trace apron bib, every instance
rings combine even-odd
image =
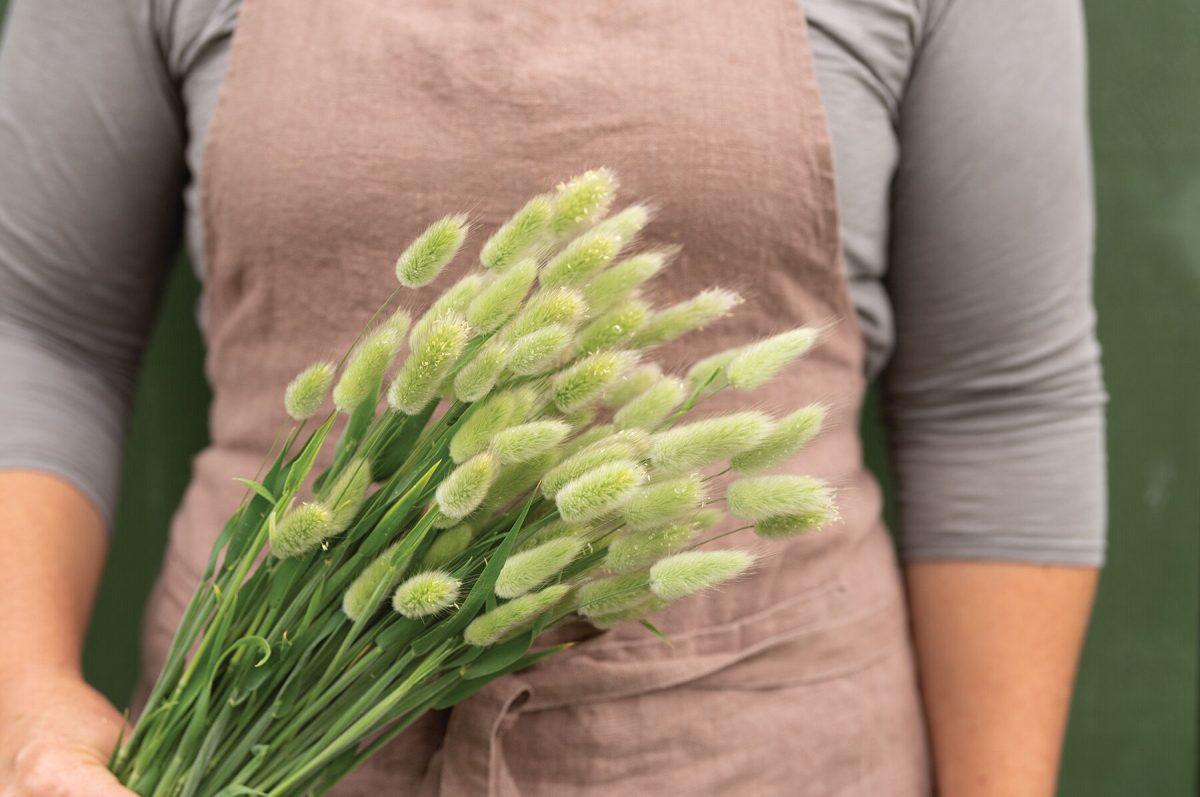
[[[334,793],[475,795],[733,793],[918,795],[927,792],[924,745],[898,570],[881,517],[881,491],[862,463],[856,424],[864,391],[863,344],[841,266],[830,145],[800,8],[794,0],[617,3],[443,0],[244,1],[205,155],[201,186],[207,262],[202,314],[212,392],[211,445],[197,458],[146,618],[143,677],[155,674],[216,535],[243,492],[231,476],[253,474],[285,422],[280,396],[293,373],[318,357],[335,358],[394,284],[393,258],[426,224],[450,211],[469,211],[473,224],[471,252],[528,197],[588,168],[605,164],[618,171],[625,201],[651,199],[661,208],[642,245],[683,244],[682,254],[653,288],[655,301],[669,303],[719,283],[748,298],[740,313],[655,354],[665,368],[679,367],[709,352],[805,323],[833,323],[815,352],[755,395],[720,395],[705,414],[752,403],[781,411],[815,400],[832,406],[825,431],[791,463],[797,471],[823,477],[838,487],[841,522],[819,533],[771,546],[753,576],[654,616],[673,644],[668,647],[637,626],[591,636],[569,652],[521,674],[501,679],[447,714],[431,715]],[[781,755],[782,775],[749,758],[734,766],[719,756],[778,745],[783,736],[792,752],[824,750],[828,755]],[[701,694],[751,723],[735,730],[685,717]],[[416,316],[462,271],[452,266],[432,287],[404,296]],[[639,749],[620,746],[637,739],[653,764],[632,775]]]

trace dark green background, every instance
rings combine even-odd
[[[1141,3],[1095,0],[1087,3],[1091,57],[1091,94],[1099,215],[1096,291],[1109,395],[1110,551],[1072,715],[1061,791],[1063,795],[1197,795],[1198,659],[1200,648],[1200,271],[1200,6],[1193,0]],[[201,372],[202,350],[192,316],[198,287],[182,261],[174,270],[145,362],[124,474],[125,485],[110,564],[96,610],[86,661],[87,676],[119,704],[126,700],[134,677],[140,609],[160,558],[168,521],[187,481],[190,456],[206,442],[205,415],[209,394]],[[885,452],[875,406],[864,421],[872,462],[886,479]]]

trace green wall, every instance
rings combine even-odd
[[[1061,793],[1069,796],[1190,795],[1198,794],[1197,756],[1200,601],[1200,264],[1200,9],[1194,0],[1131,4],[1115,0],[1088,1],[1099,230],[1096,291],[1110,403],[1110,550],[1071,719]],[[161,554],[167,523],[187,481],[190,457],[204,442],[208,393],[200,368],[201,348],[192,315],[198,286],[182,262],[175,267],[146,359],[124,471],[125,485],[109,567],[96,610],[86,661],[88,677],[119,704],[127,698],[137,668],[136,644],[141,607]],[[875,405],[863,420],[872,462],[886,479],[886,458]]]

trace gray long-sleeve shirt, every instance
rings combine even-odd
[[[1080,0],[806,0],[811,42],[834,142],[843,239],[851,291],[868,347],[870,377],[882,373],[900,512],[900,548],[907,558],[963,558],[1095,565],[1103,559],[1105,522],[1103,391],[1091,296],[1092,214]],[[194,175],[200,172],[203,140],[223,77],[240,0],[14,0],[0,52],[0,467],[41,468],[74,482],[111,519],[135,372],[166,266],[184,231],[199,275],[204,269]]]

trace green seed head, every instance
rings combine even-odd
[[[556,519],[533,532],[526,537],[520,537],[514,551],[519,552],[535,548],[550,540],[569,536],[580,537],[586,534],[587,526],[575,526],[560,519]]]
[[[720,585],[746,572],[754,563],[754,556],[746,551],[733,549],[706,551],[689,551],[672,555],[659,561],[650,570],[650,589],[661,598],[671,601]]]
[[[526,462],[547,450],[559,445],[572,430],[566,422],[554,420],[543,420],[530,422],[511,427],[498,432],[493,436],[490,445],[491,451],[501,463],[507,465]]]
[[[802,327],[744,346],[728,364],[726,369],[730,385],[741,390],[754,389],[771,380],[785,367],[812,348],[818,338],[818,329]]]
[[[436,397],[443,381],[465,349],[470,335],[470,327],[461,316],[448,315],[435,321],[418,337],[415,330],[410,341],[412,351],[391,385],[388,396],[389,403],[392,408],[409,415],[416,415]]]
[[[632,205],[601,221],[596,224],[594,231],[615,236],[622,245],[626,245],[635,239],[638,234],[647,226],[653,215],[653,210],[649,205],[640,203]]]
[[[497,278],[473,299],[467,309],[466,316],[471,325],[482,332],[491,332],[499,328],[517,311],[537,276],[538,270],[537,260],[525,259],[518,262]]]
[[[438,487],[435,494],[440,511],[448,518],[464,518],[480,505],[496,477],[499,469],[499,464],[494,456],[487,452],[481,452],[460,465],[445,478]]]
[[[620,460],[635,460],[638,456],[638,452],[634,446],[625,442],[612,441],[605,443],[597,443],[575,453],[547,473],[541,483],[541,491],[546,498],[553,498],[568,483],[599,466]]]
[[[522,501],[548,470],[556,464],[560,455],[556,449],[550,449],[526,462],[504,466],[480,508],[481,511],[490,512],[516,502]]]
[[[553,212],[553,200],[550,196],[540,195],[533,198],[519,211],[506,222],[487,240],[480,252],[481,264],[498,273],[504,272],[521,258],[537,248],[541,242]]]
[[[667,606],[668,602],[650,593],[640,601],[620,610],[605,614],[600,614],[589,617],[588,621],[595,627],[602,630],[607,630],[626,623],[643,619],[648,615]]]
[[[437,536],[426,551],[422,559],[422,567],[426,569],[436,569],[444,567],[461,555],[469,547],[474,535],[474,528],[468,524],[462,523],[444,530]]]
[[[606,615],[619,612],[641,603],[651,596],[647,571],[641,571],[606,577],[590,581],[581,586],[576,595],[575,610],[580,614],[587,617]]]
[[[350,585],[343,597],[343,611],[353,621],[357,622],[373,613],[380,606],[402,575],[408,564],[408,556],[397,561],[395,556],[400,544],[396,543],[387,549],[365,567]]]
[[[336,479],[321,491],[320,496],[323,503],[332,509],[334,526],[340,532],[350,527],[366,500],[367,492],[372,482],[371,464],[365,457],[357,457],[349,461]]]
[[[463,638],[467,644],[475,646],[490,646],[505,639],[514,633],[530,625],[541,615],[557,606],[570,591],[568,586],[559,584],[548,587],[540,591],[520,596],[478,617],[470,623],[464,631]]]
[[[295,557],[309,552],[317,548],[327,539],[337,533],[333,510],[321,502],[309,502],[300,505],[288,511],[279,523],[272,523],[269,529],[269,536],[272,554],[281,559]]]
[[[732,348],[706,357],[696,362],[689,370],[687,374],[687,379],[694,389],[705,385],[704,395],[710,395],[728,384],[726,369],[729,363],[739,352],[741,348]]]
[[[737,455],[731,459],[731,466],[742,473],[753,474],[762,472],[783,462],[806,445],[820,430],[826,414],[826,407],[821,404],[812,404],[798,409],[778,421],[758,446]]]
[[[604,400],[607,405],[614,409],[620,408],[658,382],[663,378],[663,373],[660,367],[654,363],[647,363],[636,368],[614,381],[605,394]]]
[[[616,235],[598,230],[593,230],[582,235],[572,241],[560,252],[548,261],[540,277],[540,283],[545,287],[570,286],[583,284],[610,263],[621,250],[622,240]]]
[[[658,560],[683,548],[689,543],[696,533],[695,525],[687,521],[667,525],[646,531],[628,531],[623,533],[610,543],[604,565],[615,573],[626,573],[648,567]]]
[[[770,517],[759,521],[755,525],[755,531],[757,535],[765,539],[780,539],[815,531],[838,519],[838,514],[835,507],[831,504],[827,509],[823,510],[815,508],[811,511]]]
[[[743,300],[737,293],[719,288],[715,288],[704,291],[692,298],[661,310],[653,315],[635,336],[635,345],[642,347],[654,346],[671,341],[691,331],[699,329],[726,315]]]
[[[650,458],[655,467],[662,473],[676,473],[693,471],[751,449],[760,444],[769,432],[772,424],[770,417],[758,411],[747,411],[693,422],[654,434],[651,438]]]
[[[398,587],[393,595],[392,604],[395,611],[403,616],[411,618],[420,618],[438,614],[453,606],[459,596],[462,584],[460,580],[441,570],[431,570],[413,575]]]
[[[465,215],[451,215],[434,222],[401,254],[396,264],[397,278],[404,287],[417,288],[429,284],[455,256],[465,239],[469,226]]]
[[[561,518],[571,523],[585,523],[593,521],[619,509],[634,496],[637,490],[647,479],[646,471],[638,464],[630,460],[618,460],[597,467],[574,479],[557,492],[555,499]]]
[[[511,345],[511,352],[507,368],[514,374],[520,376],[530,376],[548,372],[561,364],[566,354],[573,345],[574,335],[568,327],[558,324],[553,324],[533,331],[518,338]]]
[[[622,374],[636,365],[639,353],[630,351],[607,351],[596,353],[583,358],[561,372],[553,382],[554,405],[563,413],[570,414],[586,407],[595,400]]]
[[[493,339],[477,351],[474,357],[459,370],[454,379],[454,394],[457,399],[464,402],[476,402],[483,398],[492,390],[508,364],[510,355],[509,347]]]
[[[634,334],[645,322],[649,315],[649,307],[645,302],[638,299],[630,299],[621,303],[583,327],[576,342],[576,351],[580,354],[588,354],[610,348],[616,348],[632,338]]]
[[[687,385],[682,380],[672,377],[662,379],[624,405],[614,416],[614,424],[619,428],[637,428],[652,429],[664,420],[681,405],[690,393]]]
[[[535,293],[513,320],[501,333],[504,339],[510,341],[532,332],[554,324],[561,325],[573,330],[579,325],[589,310],[581,292],[571,288],[555,288]]]
[[[298,421],[305,420],[316,414],[323,404],[331,386],[336,368],[331,362],[318,362],[301,371],[288,385],[285,392],[285,408],[289,416]]]
[[[706,496],[703,482],[698,473],[652,484],[643,487],[621,510],[627,526],[635,530],[647,530],[667,523],[699,509]]]
[[[348,359],[342,374],[333,392],[334,403],[338,410],[350,414],[379,387],[385,374],[403,344],[403,333],[397,334],[397,328],[385,323],[362,340]]]
[[[660,250],[634,255],[618,262],[596,275],[584,288],[584,296],[590,308],[597,313],[603,312],[632,296],[637,289],[660,272],[674,255],[675,250]]]
[[[556,236],[563,236],[593,223],[605,215],[612,203],[617,187],[617,176],[605,167],[586,172],[558,186],[554,195],[549,228]]]
[[[829,515],[833,508],[833,494],[829,487],[821,480],[807,476],[786,474],[777,474],[744,478],[733,482],[727,489],[727,503],[730,513],[738,517],[754,521],[760,521],[780,515],[813,514]]]
[[[473,409],[463,422],[451,440],[449,451],[454,462],[461,463],[485,450],[496,433],[508,427],[518,416],[516,409],[516,394],[512,391],[506,391],[497,394]]]
[[[549,540],[538,546],[511,555],[505,563],[495,585],[495,592],[498,597],[508,599],[523,595],[538,587],[558,574],[582,553],[587,543],[580,538],[564,536]]]

